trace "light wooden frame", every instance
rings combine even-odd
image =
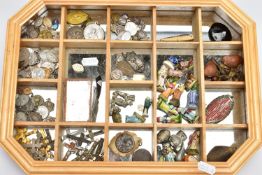
[[[152,129],[153,133],[153,142],[156,146],[156,136],[157,128],[170,128],[174,127],[185,128],[196,128],[201,130],[202,144],[202,160],[206,162],[205,143],[205,133],[206,129],[248,129],[248,138],[245,142],[227,162],[218,162],[210,163],[216,166],[217,170],[216,175],[235,174],[254,153],[261,145],[261,122],[260,118],[261,108],[261,102],[259,78],[259,72],[255,23],[241,11],[238,7],[228,0],[190,0],[186,1],[176,0],[141,0],[143,1],[131,0],[126,1],[116,0],[111,1],[103,0],[32,0],[14,16],[9,20],[8,24],[2,88],[2,95],[0,119],[0,141],[1,145],[8,153],[27,174],[34,175],[61,174],[59,175],[74,174],[146,174],[204,174],[197,169],[197,163],[193,162],[184,162],[164,163],[156,162],[156,148],[154,148],[154,162],[109,162],[107,149],[105,149],[105,162],[66,162],[58,161],[59,154],[58,151],[61,128],[70,126],[77,127],[77,126],[104,127],[105,135],[105,139],[107,137],[109,128],[145,128]],[[196,49],[199,60],[197,64],[198,74],[197,74],[200,85],[200,114],[202,119],[200,124],[169,124],[165,125],[156,123],[156,117],[153,118],[153,124],[121,124],[109,123],[108,109],[107,109],[105,123],[71,122],[66,122],[62,121],[62,96],[64,73],[64,67],[65,47],[76,47],[78,42],[84,47],[88,47],[95,44],[99,47],[106,47],[107,65],[111,65],[110,63],[111,51],[110,47],[131,47],[152,48],[152,80],[148,81],[142,81],[122,82],[110,80],[110,66],[106,66],[106,91],[108,92],[111,87],[132,87],[141,85],[152,88],[153,92],[156,92],[156,57],[157,47],[165,47],[192,48]],[[65,28],[63,26],[60,34],[60,39],[56,40],[44,40],[20,39],[21,26],[37,12],[45,6],[57,8],[61,8],[61,25],[65,26],[65,20],[67,7],[90,6],[102,6],[106,7],[107,13],[107,24],[110,24],[111,7],[121,7],[136,8],[145,7],[151,10],[152,14],[152,41],[110,41],[110,25],[107,25],[107,37],[105,41],[92,41],[84,40],[78,41],[65,39]],[[31,85],[46,85],[56,86],[58,91],[56,122],[52,123],[42,122],[14,122],[14,108],[17,83]],[[247,104],[246,106],[247,116],[247,124],[215,125],[205,123],[205,88],[245,88]],[[17,73],[19,50],[20,46],[54,46],[59,47],[59,77],[55,80],[37,80],[17,79]],[[195,42],[183,42],[161,43],[156,41],[156,9],[161,6],[172,7],[172,6],[183,7],[191,7],[195,8],[194,21],[195,28],[193,32],[197,37]],[[203,72],[204,64],[203,60],[204,52],[204,48],[214,48],[227,49],[238,48],[242,46],[245,63],[245,82],[209,82],[205,81]],[[53,128],[56,130],[55,157],[55,162],[42,162],[34,161],[16,141],[13,137],[13,130],[14,126],[40,126]],[[205,7],[218,7],[226,13],[237,24],[242,28],[242,41],[218,42],[204,42],[202,39],[202,10],[200,10]],[[153,116],[156,116],[156,93],[153,93]],[[105,99],[109,105],[109,92]],[[104,145],[107,146],[109,141],[106,139]]]

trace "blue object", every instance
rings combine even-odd
[[[197,90],[192,90],[188,93],[187,98],[187,108],[192,109],[197,109],[198,107],[198,101],[199,97],[198,92]]]
[[[52,28],[53,30],[57,30],[59,27],[59,20],[58,19],[54,19],[52,22]]]
[[[180,60],[180,58],[176,56],[171,56],[167,59],[174,64],[178,64]]]
[[[143,123],[140,119],[135,116],[126,116],[125,122],[128,123]]]

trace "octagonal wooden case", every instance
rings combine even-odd
[[[200,134],[200,146],[199,161],[206,161],[215,166],[217,175],[235,174],[261,145],[261,122],[260,117],[261,105],[257,48],[255,23],[234,4],[227,0],[196,0],[180,1],[144,0],[140,1],[132,0],[125,1],[115,0],[111,1],[99,0],[73,0],[69,1],[63,0],[32,0],[14,16],[8,22],[3,78],[0,123],[0,144],[26,173],[31,175],[64,174],[158,174],[205,174],[197,169],[198,161],[159,162],[157,148],[157,133],[162,129],[170,129],[174,132],[181,129],[189,133],[196,129]],[[194,73],[199,85],[198,89],[199,97],[198,109],[199,121],[194,123],[158,123],[158,95],[157,90],[158,76],[158,63],[164,54],[175,55],[193,55]],[[104,92],[101,100],[104,107],[99,113],[100,117],[97,122],[79,121],[67,119],[66,101],[68,97],[66,91],[69,87],[68,81],[74,81],[68,70],[69,59],[72,54],[79,54],[80,52],[86,55],[102,55],[105,64],[104,71]],[[64,152],[63,147],[63,136],[68,128],[90,128],[96,130],[103,130],[103,162],[89,161],[63,161]],[[135,92],[137,96],[146,94],[152,98],[151,120],[144,123],[113,123],[110,118],[110,100],[112,92],[118,89]],[[55,121],[51,122],[15,121],[16,105],[16,93],[20,86],[26,86],[42,90],[43,95],[51,98],[55,104]],[[19,64],[19,53],[21,47],[30,48],[58,48],[58,75],[52,79],[42,79],[22,78],[17,76]],[[119,162],[111,161],[108,146],[115,133],[126,130],[134,132],[147,141],[142,143],[151,153],[154,160],[143,162]],[[139,53],[149,55],[151,78],[144,80],[111,80],[112,65],[113,61],[112,54],[124,51],[134,50]],[[210,81],[205,79],[204,70],[207,56],[221,56],[239,53],[244,59],[244,79],[239,81]],[[53,146],[53,161],[35,161],[14,137],[17,128],[39,129],[43,128],[52,130]],[[67,39],[68,26],[66,18],[69,11],[80,9],[93,16],[98,22],[104,26],[105,34],[105,40]],[[112,14],[118,12],[140,17],[145,20],[149,40],[131,41],[111,40],[111,26]],[[59,32],[53,39],[39,39],[21,38],[25,24],[31,23],[39,14],[48,10],[51,17],[57,19],[60,25]],[[206,122],[206,107],[209,102],[218,96],[225,93],[232,95],[235,99],[235,105],[229,121],[216,124],[210,124]],[[238,144],[238,149],[227,161],[215,162],[207,161],[207,155],[213,146],[224,145]],[[222,23],[228,26],[232,34],[232,41],[215,42],[207,40],[207,31],[214,22]],[[190,41],[176,41],[168,42],[161,40],[161,34],[170,35],[175,29],[177,34],[184,33],[179,31],[179,26],[185,26],[186,32],[193,35],[194,39]]]

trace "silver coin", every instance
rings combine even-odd
[[[39,79],[44,79],[45,77],[45,73],[44,69],[36,67],[37,68],[33,68],[31,71],[32,78]]]
[[[81,27],[77,26],[72,26],[74,27],[69,28],[67,32],[67,38],[70,39],[83,39],[84,37],[84,31]]]
[[[43,18],[42,17],[38,17],[35,21],[34,24],[35,27],[40,27],[43,23]]]
[[[40,32],[39,29],[32,25],[31,25],[27,27],[27,36],[30,38],[34,39],[38,37]]]
[[[130,32],[126,31],[121,32],[118,36],[118,39],[121,40],[130,40],[131,39],[131,35]]]
[[[29,101],[30,97],[27,95],[22,94],[22,95],[17,94],[16,99],[16,104],[15,102],[16,106],[22,107],[20,106],[22,106],[26,105]]]
[[[138,26],[133,22],[127,22],[125,26],[125,31],[126,31],[130,32],[131,36],[133,36],[137,33],[138,29]]]
[[[15,118],[16,121],[27,121],[27,115],[23,112],[17,112]]]
[[[84,35],[85,39],[97,39],[101,40],[105,38],[105,33],[103,29],[100,25],[96,24],[92,23],[94,24],[87,24],[87,25],[84,31]]]
[[[42,61],[45,62],[50,62],[54,63],[58,62],[58,53],[57,49],[53,49],[51,50],[41,50],[39,53],[39,55]]]
[[[42,117],[43,118],[44,118],[48,117],[49,113],[49,112],[47,107],[42,105],[43,106],[38,106],[37,111],[35,112],[39,113]]]
[[[33,51],[30,55],[29,60],[29,65],[31,66],[35,65],[39,63],[39,59],[38,55],[34,52]]]

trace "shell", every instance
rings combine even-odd
[[[236,147],[220,146],[216,146],[214,147],[213,147],[209,153],[208,152],[207,159],[209,161],[226,161],[233,155],[237,148]]]
[[[204,71],[204,75],[207,77],[212,77],[217,76],[218,70],[216,65],[213,60],[212,60],[208,61],[208,62],[205,66]]]
[[[227,56],[224,56],[222,59],[223,64],[224,64],[229,67],[231,68],[235,68],[239,66],[241,63],[242,65],[243,60],[241,56],[237,55],[231,55]]]
[[[234,101],[233,96],[227,95],[224,95],[220,96],[215,99],[210,103],[209,104],[206,109],[206,122],[209,123],[213,124],[214,123],[218,123],[225,119],[230,113],[232,110],[234,105]]]

